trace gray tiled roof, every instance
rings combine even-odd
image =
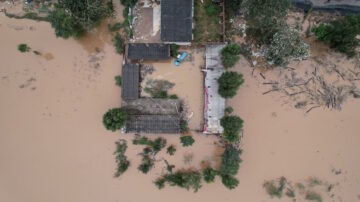
[[[122,69],[122,99],[125,100],[134,100],[139,98],[139,66],[136,64],[125,64]]]
[[[168,44],[150,43],[129,43],[128,46],[127,58],[130,59],[146,59],[159,60],[163,60],[170,59],[170,48]]]
[[[126,125],[126,132],[131,133],[167,133],[171,134],[180,132],[180,119],[179,115],[129,115],[128,118]]]
[[[192,18],[193,0],[161,0],[161,40],[165,42],[191,42],[192,38]]]

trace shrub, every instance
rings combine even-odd
[[[266,54],[267,60],[272,62],[276,65],[285,65],[292,59],[305,59],[310,55],[309,46],[308,44],[304,43],[300,33],[296,30],[290,28],[285,24],[282,29],[275,33],[272,39],[268,50]]]
[[[181,133],[187,133],[189,130],[188,126],[188,122],[186,120],[182,119],[180,122],[180,129]]]
[[[154,159],[151,159],[148,155],[144,155],[142,159],[142,163],[139,165],[138,170],[145,174],[148,173],[153,166],[154,165],[153,160]]]
[[[220,167],[219,171],[221,175],[236,175],[238,171],[241,161],[240,157],[241,151],[241,150],[229,145],[227,145],[223,154],[222,153],[222,158]]]
[[[214,182],[215,180],[215,176],[217,175],[217,171],[210,167],[208,167],[203,170],[203,174],[204,180],[208,183]]]
[[[168,97],[171,99],[178,99],[178,96],[175,94],[173,94]]]
[[[165,147],[167,142],[166,139],[160,137],[155,139],[156,140],[149,140],[148,138],[143,136],[144,137],[137,137],[133,140],[133,144],[136,145],[145,145],[150,147],[152,149],[147,152],[146,151],[143,153],[148,153],[153,152],[157,153],[158,152]]]
[[[184,188],[188,190],[193,189],[195,193],[196,192],[201,188],[201,175],[199,172],[195,171],[177,171],[176,173],[172,174],[167,174],[155,181],[156,186],[160,189],[164,187],[166,182],[171,186],[178,186],[182,188]]]
[[[308,193],[307,191],[305,198],[310,201],[322,202],[323,201],[321,195],[315,192],[311,191],[309,191]]]
[[[229,143],[234,143],[239,141],[240,139],[240,138],[239,134],[241,130],[243,125],[243,121],[240,117],[236,116],[226,116],[221,119],[221,125],[224,129],[223,136],[224,140],[228,142]]]
[[[177,58],[178,52],[178,50],[180,46],[176,44],[170,44],[171,56],[175,58]]]
[[[29,52],[30,51],[30,47],[26,44],[19,44],[18,46],[18,50],[23,53],[25,52]]]
[[[267,193],[272,197],[276,197],[281,198],[283,193],[283,189],[285,188],[286,180],[286,178],[285,177],[281,177],[277,183],[275,180],[268,181],[263,184],[263,186],[266,190]]]
[[[123,127],[128,117],[127,112],[122,108],[115,108],[108,110],[103,116],[103,123],[106,129],[115,132],[113,131],[119,130]]]
[[[117,33],[114,38],[114,45],[117,52],[117,53],[122,54],[123,52],[123,44],[124,42],[120,34]]]
[[[38,51],[34,50],[33,53],[36,55],[40,55],[42,54]]]
[[[229,68],[234,66],[239,60],[239,55],[241,51],[241,47],[239,45],[235,44],[230,44],[226,46],[221,50],[221,57],[222,63],[225,68]]]
[[[317,27],[313,28],[313,33],[314,31],[316,37],[321,41],[329,43],[331,48],[335,49],[335,50],[343,53],[350,57],[356,56],[356,48],[359,44],[359,39],[356,38],[360,33],[360,15],[358,14],[356,15],[348,16],[337,19],[331,22],[327,25],[321,24]]]
[[[116,85],[120,87],[121,87],[122,83],[122,79],[120,75],[116,76],[115,77]]]
[[[117,170],[115,174],[115,177],[119,177],[122,174],[127,170],[130,164],[129,160],[128,162],[126,155],[125,157],[125,152],[127,148],[127,145],[125,140],[121,140],[116,142],[116,150],[114,153],[114,155],[116,155]]]
[[[230,175],[221,175],[223,185],[229,189],[231,190],[232,189],[236,188],[238,186],[239,182],[234,176]]]
[[[239,74],[235,72],[226,72],[222,74],[218,80],[219,85],[219,89],[218,91],[221,96],[225,98],[231,98],[235,96],[240,85],[243,84],[244,80],[242,74]]]
[[[225,109],[225,113],[229,115],[230,114],[233,112],[233,108],[231,107],[226,107]]]
[[[176,147],[174,145],[170,145],[167,149],[167,153],[172,156],[173,155],[174,155],[176,151]]]
[[[112,25],[110,24],[108,24],[108,28],[110,32],[115,32],[119,31],[122,27],[122,24],[120,23],[116,23]]]
[[[192,145],[195,141],[191,136],[182,136],[181,138],[180,136],[180,140],[181,142],[183,147],[187,147]]]

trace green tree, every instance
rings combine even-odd
[[[119,33],[116,33],[115,37],[114,38],[114,45],[117,52],[117,53],[122,54],[123,52],[123,45],[124,41]]]
[[[167,153],[172,156],[173,155],[174,155],[176,151],[176,147],[174,145],[170,145],[167,149]]]
[[[330,44],[330,47],[351,57],[355,56],[357,54],[356,49],[360,41],[357,37],[360,33],[360,14],[350,16],[342,17],[333,21],[328,24],[321,24],[317,27],[312,30],[316,36],[319,40]]]
[[[30,47],[26,44],[19,44],[18,46],[18,50],[23,53],[25,52],[29,52],[30,51]]]
[[[144,155],[142,159],[142,163],[139,165],[138,170],[145,174],[149,172],[153,166],[154,164],[153,159],[151,159],[148,155]]]
[[[241,47],[237,44],[230,44],[226,46],[221,50],[221,57],[222,63],[225,68],[229,68],[234,66],[239,60],[240,59],[239,55],[241,51]]]
[[[72,37],[77,37],[81,36],[84,32],[93,29],[102,19],[111,15],[113,10],[112,4],[110,0],[107,4],[102,0],[89,0],[85,1],[73,0],[61,0],[55,5],[55,9],[49,14],[49,19],[52,26],[55,30],[56,36],[65,38]]]
[[[227,145],[223,154],[222,155],[222,159],[219,171],[221,175],[236,175],[238,171],[241,161],[240,157],[241,151],[241,150],[229,145]]]
[[[242,74],[239,74],[235,72],[226,72],[222,74],[218,80],[219,85],[219,89],[218,91],[221,96],[225,98],[231,98],[235,96],[240,85],[243,84],[244,80]]]
[[[217,175],[217,171],[210,167],[208,167],[203,170],[203,174],[204,180],[208,183],[214,182],[215,180],[215,176]]]
[[[234,143],[239,141],[240,140],[240,136],[239,134],[243,126],[243,121],[240,117],[236,116],[226,116],[221,119],[221,125],[224,129],[223,136],[224,140],[228,142],[229,143]]]
[[[103,116],[103,123],[106,129],[109,130],[113,131],[120,130],[124,125],[128,117],[126,110],[122,108],[115,108],[108,110]]]
[[[116,76],[114,78],[116,82],[116,85],[120,87],[121,87],[122,83],[122,79],[120,75]]]
[[[222,181],[222,182],[224,185],[226,187],[231,190],[232,189],[236,188],[238,186],[239,182],[234,176],[230,175],[221,175]]]
[[[268,44],[278,29],[277,24],[283,20],[284,20],[288,10],[291,5],[291,0],[246,0],[244,4],[246,12],[245,17],[248,25],[247,30],[247,35],[252,37],[256,39],[260,43]]]
[[[192,145],[195,141],[191,136],[182,136],[181,138],[180,136],[180,140],[182,144],[182,146],[187,147]]]
[[[116,150],[114,153],[115,157],[116,155],[117,170],[115,174],[115,177],[118,177],[125,172],[128,168],[130,164],[130,163],[125,155],[126,150],[127,148],[127,144],[125,140],[120,140],[115,143],[116,145]]]

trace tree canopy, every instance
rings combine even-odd
[[[222,159],[219,171],[221,175],[236,175],[238,171],[240,164],[242,160],[240,159],[240,155],[242,151],[238,149],[233,146],[229,145],[228,144],[225,148],[225,150],[222,155]]]
[[[173,174],[169,174],[165,175],[154,182],[159,187],[157,188],[162,189],[167,181],[170,186],[178,186],[187,189],[187,190],[192,189],[196,192],[201,188],[201,175],[199,172],[195,171],[177,171],[177,172]]]
[[[267,44],[271,42],[269,41],[277,30],[277,24],[285,18],[288,9],[291,5],[291,0],[245,0],[244,4],[246,12],[246,18],[248,26],[247,31],[248,35],[254,37],[258,42]]]
[[[357,37],[360,33],[360,14],[350,16],[342,17],[333,21],[328,24],[321,24],[317,27],[312,30],[316,36],[319,40],[330,44],[330,47],[351,57],[356,55],[356,48],[359,44],[359,40]]]
[[[240,85],[243,84],[244,80],[242,74],[239,74],[235,72],[233,72],[229,71],[231,72],[226,72],[222,74],[218,80],[219,85],[219,89],[218,91],[221,96],[225,98],[230,98],[235,96]]]
[[[241,130],[243,125],[243,121],[240,117],[236,116],[226,116],[221,119],[221,125],[224,129],[223,136],[224,140],[230,143],[234,143],[239,141],[240,140],[240,136],[239,134]]]
[[[241,47],[237,44],[230,44],[226,46],[221,50],[221,57],[222,63],[225,68],[229,68],[234,66],[239,60],[240,59],[239,55],[241,51]]]
[[[108,110],[103,116],[103,123],[106,129],[109,130],[113,131],[120,130],[124,125],[128,117],[126,110],[122,108],[115,108]]]
[[[90,30],[96,26],[100,21],[102,19],[110,15],[113,10],[112,1],[106,3],[102,0],[89,0],[85,1],[71,0],[59,0],[57,4],[55,4],[55,9],[49,14],[49,18],[51,25],[55,30],[56,36],[65,38],[72,37],[77,37],[81,36],[84,32]]]

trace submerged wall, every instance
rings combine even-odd
[[[302,9],[306,12],[312,8],[312,10],[320,11],[333,12],[338,12],[344,15],[346,15],[360,13],[360,2],[355,0],[347,0],[339,1],[329,0],[331,1],[323,0],[292,0],[292,5],[295,7]]]

